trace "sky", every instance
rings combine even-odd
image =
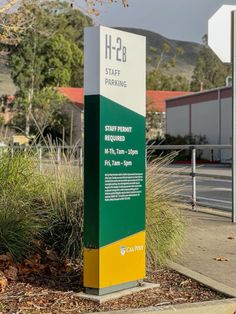
[[[159,33],[167,38],[188,41],[200,42],[201,43],[203,35],[207,33],[207,23],[209,18],[224,4],[236,5],[236,0],[129,0],[129,8],[124,9],[121,4],[110,5],[105,7],[97,20],[97,23],[107,26],[124,26],[147,29]],[[81,2],[80,0],[76,2]]]
[[[118,0],[118,4],[106,5],[98,8],[102,14],[96,19],[96,23],[107,26],[119,26],[141,28],[153,31],[159,33],[167,38],[188,41],[201,42],[202,36],[207,33],[207,21],[215,12],[218,9],[224,4],[236,5],[236,0],[129,0],[129,7],[125,9],[121,4],[121,0]],[[82,6],[85,2],[85,0],[68,0],[69,2],[73,2],[75,6]],[[0,5],[7,1],[8,0],[0,0]],[[104,0],[108,2],[110,0]]]

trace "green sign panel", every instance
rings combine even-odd
[[[145,78],[146,49],[144,37],[104,27],[86,28],[85,35],[85,159],[84,180],[85,196],[84,239],[84,284],[88,292],[102,294],[134,286],[137,282],[145,277],[145,117],[146,103]]]

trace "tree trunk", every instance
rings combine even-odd
[[[26,116],[25,133],[26,136],[29,137],[30,131],[30,118],[32,110],[32,101],[33,93],[33,89],[30,89],[28,95],[28,101],[29,105],[27,109]]]

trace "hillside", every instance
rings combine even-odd
[[[167,43],[172,48],[170,53],[168,56],[170,59],[174,55],[176,48],[182,48],[184,52],[183,55],[177,57],[176,67],[171,70],[172,74],[180,74],[184,75],[189,79],[191,79],[193,69],[194,69],[199,52],[201,48],[201,45],[197,43],[182,41],[169,39],[157,33],[150,31],[136,28],[118,27],[116,28],[118,29],[140,35],[146,36],[147,50],[147,57],[153,59],[154,53],[150,51],[151,46],[156,49],[159,54],[164,43]]]
[[[159,53],[163,43],[168,43],[172,49],[170,54],[168,56],[169,58],[173,56],[176,48],[183,48],[184,54],[177,57],[176,67],[171,70],[171,74],[177,74],[185,75],[189,79],[191,79],[192,74],[201,45],[200,44],[182,41],[172,40],[168,39],[157,33],[146,30],[133,28],[116,28],[118,29],[141,35],[146,36],[147,40],[147,56],[153,59],[156,55],[150,51],[150,47],[156,48]],[[10,71],[7,65],[6,59],[0,58],[0,95],[5,94],[15,94],[16,89],[11,79],[10,75]],[[150,70],[150,64],[147,69]]]

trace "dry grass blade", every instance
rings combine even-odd
[[[49,178],[50,184],[48,187],[48,200],[50,204],[50,215],[48,223],[48,228],[44,234],[44,238],[47,244],[58,252],[59,255],[64,258],[80,259],[82,262],[82,245],[83,223],[83,187],[82,183],[81,170],[75,162],[76,147],[66,154],[65,152],[61,151],[60,160],[58,163],[58,147],[54,145],[48,139],[47,145],[50,156],[50,161],[48,165],[44,167],[44,174]]]
[[[184,224],[180,210],[180,202],[181,198],[179,195],[185,185],[183,178],[177,175],[179,171],[175,169],[170,171],[168,167],[173,161],[177,153],[173,153],[159,158],[149,163],[147,169],[146,196],[146,219],[147,241],[147,260],[149,267],[154,267],[158,264],[164,264],[169,259],[173,258],[177,253],[181,247],[184,237]]]

